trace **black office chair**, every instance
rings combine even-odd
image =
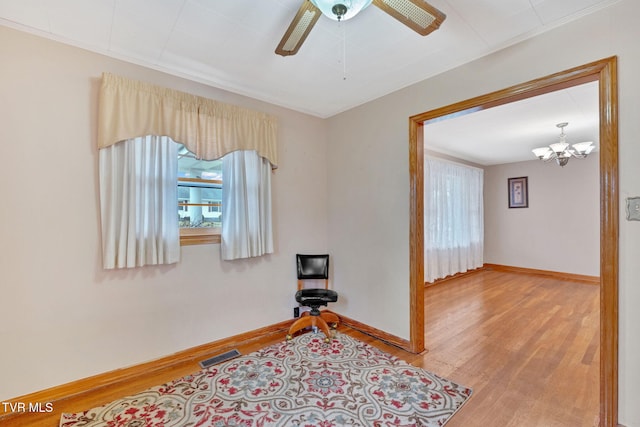
[[[287,335],[287,340],[291,340],[295,332],[305,328],[311,327],[315,330],[317,329],[322,330],[325,335],[325,341],[329,342],[331,338],[331,334],[329,324],[336,328],[339,321],[338,316],[332,313],[320,310],[320,306],[327,306],[327,303],[338,301],[338,293],[328,288],[329,255],[306,255],[296,254],[297,266],[298,290],[295,296],[296,300],[300,305],[310,307],[311,310],[303,313],[301,317],[292,324]],[[325,288],[320,288],[304,289],[304,280],[324,280]]]

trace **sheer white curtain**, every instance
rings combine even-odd
[[[177,198],[177,144],[168,137],[148,136],[123,141],[99,150],[100,195],[103,254],[103,265],[105,269],[135,267],[158,264],[170,264],[178,262],[180,257],[180,246],[176,204]]]
[[[221,257],[225,260],[254,257],[273,252],[273,239],[271,209],[271,165],[268,160],[260,156],[254,151],[236,151],[223,156],[222,226],[221,241]]]
[[[457,273],[483,266],[483,247],[484,243],[483,220],[483,170],[476,168],[441,160],[426,158],[425,163],[425,195],[424,199],[425,253],[425,281],[430,282]]]

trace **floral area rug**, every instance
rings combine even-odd
[[[443,426],[471,395],[471,390],[409,364],[393,356],[338,332],[330,343],[323,343],[324,335],[307,333],[299,336],[288,342],[282,342],[146,391],[84,412],[62,415],[60,423],[61,427],[98,426],[119,427],[222,426],[253,427],[274,426],[329,427],[352,426]]]

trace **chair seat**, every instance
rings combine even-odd
[[[296,292],[295,297],[296,301],[301,304],[306,306],[321,305],[326,305],[330,302],[336,302],[338,299],[338,295],[335,291],[327,289],[303,289]]]
[[[298,289],[295,295],[295,300],[302,306],[309,307],[311,310],[300,313],[298,307],[294,308],[294,316],[300,314],[298,319],[292,324],[287,335],[287,340],[291,340],[294,333],[310,328],[315,332],[321,330],[325,336],[325,342],[329,342],[333,336],[329,324],[334,328],[338,327],[339,317],[333,313],[326,310],[321,311],[320,307],[325,306],[338,300],[338,292],[329,289],[328,283],[329,273],[329,254],[312,255],[296,254]],[[304,289],[304,280],[320,280],[324,281],[324,288],[312,288]]]

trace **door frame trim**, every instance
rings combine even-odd
[[[425,121],[449,115],[481,110],[593,81],[599,81],[600,157],[600,398],[599,412],[601,427],[616,427],[618,415],[618,324],[619,207],[618,180],[618,126],[617,57],[613,56],[494,92],[409,117],[410,226],[410,350],[416,354],[425,350],[424,297],[424,201],[423,197],[424,185],[424,144],[423,129]]]

